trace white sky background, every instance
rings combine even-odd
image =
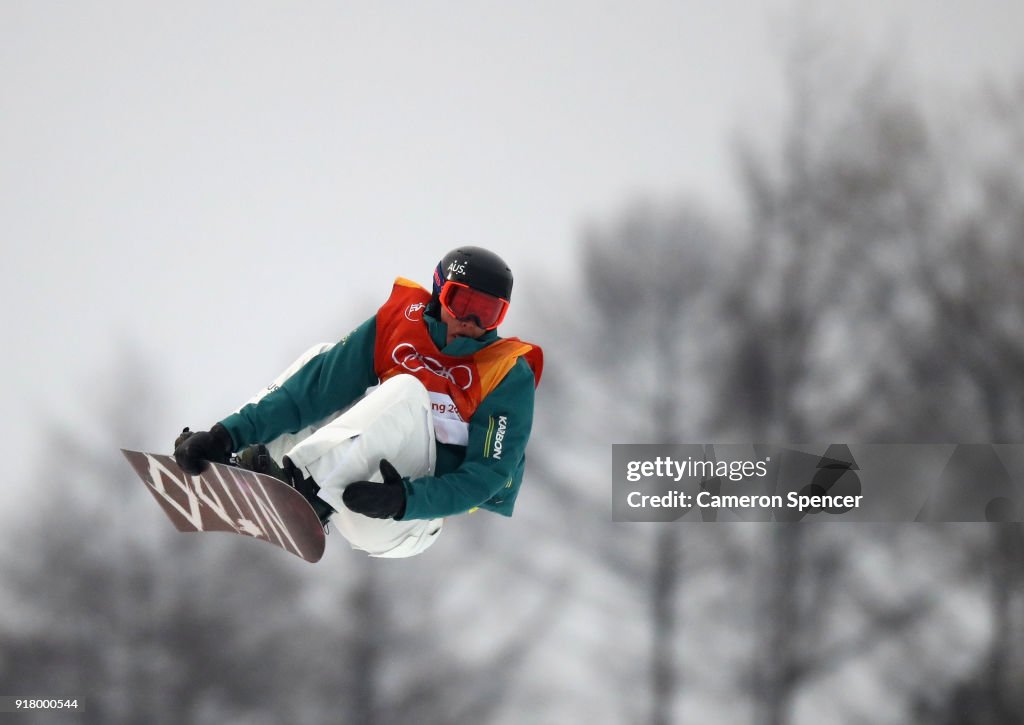
[[[179,425],[207,426],[238,405],[312,342],[338,338],[374,311],[399,273],[425,283],[439,256],[458,243],[478,243],[502,253],[518,273],[516,295],[530,295],[530,274],[571,261],[582,222],[606,218],[641,193],[669,199],[693,194],[722,211],[736,209],[729,144],[736,131],[756,129],[778,117],[780,29],[793,20],[792,1],[558,2],[61,2],[0,0],[0,219],[2,235],[2,428],[7,458],[26,466],[46,416],[87,425],[126,341],[153,362],[173,424],[158,437],[123,441],[123,445],[167,449]],[[844,0],[820,5],[814,16],[867,48],[894,47],[924,82],[957,86],[1021,69],[1024,4],[1014,0]],[[532,337],[513,307],[503,332]]]

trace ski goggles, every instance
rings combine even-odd
[[[480,291],[459,282],[449,280],[444,282],[439,295],[439,301],[443,309],[458,320],[475,322],[478,326],[486,330],[493,330],[503,321],[509,305],[508,301]]]

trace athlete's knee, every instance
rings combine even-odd
[[[401,397],[417,398],[427,400],[429,397],[426,388],[415,376],[406,374],[401,374],[390,378],[382,384],[381,389],[387,388],[390,394]]]

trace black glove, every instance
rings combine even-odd
[[[350,510],[374,518],[388,518],[401,519],[406,510],[406,494],[402,478],[393,465],[384,458],[380,463],[380,471],[383,477],[383,483],[364,481],[350,483],[343,492],[343,501]]]
[[[175,459],[181,469],[187,473],[197,476],[205,467],[205,460],[220,463],[227,463],[234,448],[234,444],[230,434],[221,424],[217,423],[208,431],[202,431],[190,432],[187,427],[178,438],[174,452]]]

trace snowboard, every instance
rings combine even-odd
[[[290,486],[271,476],[224,464],[209,463],[199,476],[184,473],[172,456],[121,449],[124,455],[178,530],[184,532],[225,532],[247,536],[267,542],[314,564],[322,557],[325,547],[325,533],[314,510],[301,494]]]

